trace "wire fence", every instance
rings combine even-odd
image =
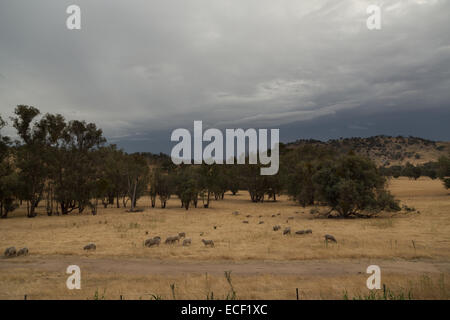
[[[94,293],[94,295],[90,295],[90,296],[78,294],[70,295],[62,295],[58,294],[57,297],[38,294],[22,294],[24,295],[16,294],[0,294],[0,300],[162,300],[162,297],[154,294],[121,294],[123,295],[112,294],[104,295],[100,293],[97,297]]]
[[[106,291],[102,292],[96,291],[93,295],[87,296],[84,294],[79,294],[75,293],[70,295],[64,295],[58,294],[56,298],[45,295],[39,294],[0,294],[0,300],[167,300],[165,299],[173,300],[177,300],[174,295],[167,297],[163,297],[159,295],[153,293],[131,294],[110,294],[106,295]],[[299,288],[295,288],[295,296],[296,300],[300,300]],[[205,300],[213,298],[213,296],[206,295]],[[226,299],[219,299],[217,300],[228,300]]]

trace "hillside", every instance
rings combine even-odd
[[[345,138],[329,140],[325,142],[311,139],[307,140],[298,140],[292,143],[285,144],[287,148],[294,148],[305,145],[317,145],[330,146],[341,152],[347,152],[351,150],[361,155],[367,156],[373,160],[379,165],[386,166],[399,165],[403,165],[409,162],[415,165],[437,160],[441,156],[447,155],[450,150],[450,142],[438,142],[416,137],[404,137],[400,136],[396,137],[386,136],[381,135],[365,138]]]

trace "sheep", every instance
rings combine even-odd
[[[337,243],[337,241],[334,236],[327,234],[324,236],[326,242],[328,243],[328,241],[334,242]]]
[[[88,245],[84,246],[84,248],[83,249],[88,251],[92,250],[96,250],[96,245],[93,243],[89,243]]]
[[[274,226],[273,227],[273,231],[277,231],[281,229],[281,226],[277,225],[276,225]]]
[[[25,247],[21,249],[17,252],[17,256],[26,255],[28,255],[29,251],[28,248]]]
[[[291,234],[291,230],[290,227],[286,227],[283,232],[283,235]]]
[[[293,220],[294,218],[295,217],[292,216],[288,217],[288,220]]]
[[[178,234],[179,238],[185,238],[186,236],[185,232],[181,232]]]
[[[277,216],[274,214],[270,217],[275,218]]]
[[[264,224],[264,221],[259,221],[259,224]]]
[[[10,247],[6,249],[4,253],[5,256],[7,257],[16,256],[16,248],[14,247]]]
[[[245,217],[249,218],[251,217],[251,216],[250,214]]]
[[[239,211],[235,211],[231,214],[235,215],[239,215],[240,214]]]
[[[166,244],[172,244],[176,242],[179,242],[180,239],[179,236],[174,236],[166,238],[165,243]]]
[[[145,240],[144,244],[146,247],[159,246],[160,242],[160,238],[158,237],[154,237],[156,238],[152,238]]]
[[[186,238],[185,240],[184,238],[182,245],[185,246],[190,246],[191,244],[191,240],[190,238]]]
[[[241,222],[245,223],[243,224],[248,224],[249,222],[250,221],[245,220]]]
[[[308,229],[304,231],[306,232],[304,233],[308,234],[312,234],[312,230],[310,229]]]
[[[214,243],[213,240],[208,240],[202,239],[202,241],[206,247],[207,246],[214,247]]]

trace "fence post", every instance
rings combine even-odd
[[[27,300],[27,295],[25,294],[24,296],[24,300]]]
[[[298,301],[299,299],[299,292],[297,287],[296,289],[296,297]]]
[[[120,296],[120,300],[123,300],[123,296],[121,294]]]

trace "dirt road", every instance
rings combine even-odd
[[[38,271],[59,272],[64,272],[68,265],[78,265],[84,272],[143,275],[148,274],[179,274],[190,273],[199,274],[203,273],[220,274],[227,270],[231,270],[233,274],[248,275],[266,274],[287,275],[323,276],[341,276],[365,273],[368,266],[373,264],[379,265],[383,273],[413,274],[434,273],[450,273],[450,261],[421,260],[417,261],[393,260],[313,260],[280,262],[276,261],[241,261],[237,262],[229,261],[166,261],[135,258],[105,258],[70,256],[30,256],[26,257],[4,258],[0,259],[0,270],[25,269]]]

